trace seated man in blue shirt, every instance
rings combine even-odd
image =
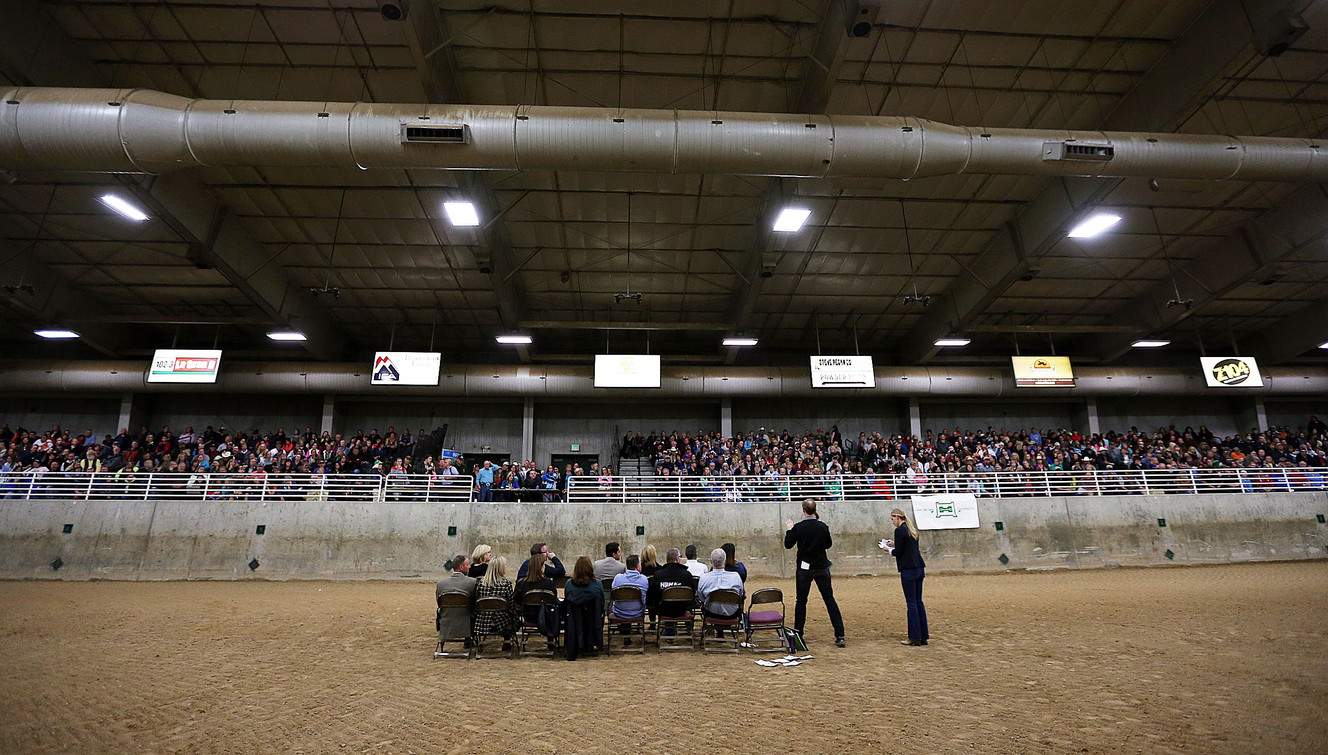
[[[626,566],[627,570],[613,578],[612,589],[627,586],[636,588],[639,592],[639,600],[633,601],[612,601],[611,610],[614,616],[625,619],[637,619],[643,616],[645,608],[645,599],[648,588],[648,580],[640,571],[640,556],[633,554],[627,557]],[[621,625],[620,632],[627,635],[630,631],[629,625]],[[627,639],[623,644],[630,645],[631,641]]]
[[[743,582],[738,572],[725,570],[727,555],[724,549],[718,548],[711,552],[710,562],[711,570],[698,578],[697,599],[704,613],[716,618],[733,618],[742,608],[737,605],[722,604],[712,606],[708,599],[710,593],[720,589],[728,589],[736,591],[740,595],[745,595]],[[722,636],[721,629],[718,636]]]

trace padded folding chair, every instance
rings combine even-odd
[[[660,610],[657,616],[655,642],[660,651],[685,649],[692,650],[696,647],[694,634],[695,626],[695,616],[691,608],[694,598],[694,591],[690,586],[676,585],[662,589],[660,599]],[[669,615],[663,608],[671,606],[681,606],[685,608],[677,615]],[[674,635],[665,634],[665,630],[672,630]]]
[[[756,652],[783,652],[788,649],[784,642],[785,614],[786,610],[781,588],[764,588],[754,592],[751,596],[747,619],[746,642]],[[756,632],[775,632],[773,647],[753,642],[753,637]],[[761,643],[765,642],[767,638],[761,637]],[[773,607],[776,603],[779,606],[777,610]]]
[[[473,629],[472,634],[472,650],[474,659],[502,657],[501,655],[485,655],[486,643],[492,643],[496,637],[500,644],[510,641],[500,634],[494,634]],[[476,619],[487,613],[506,613],[510,611],[510,605],[508,599],[500,596],[491,596],[478,599],[474,607],[474,615]],[[507,657],[513,657],[509,649]]]
[[[467,593],[459,591],[448,591],[437,596],[437,605],[436,624],[439,634],[434,654],[434,658],[469,658],[471,654],[471,649],[464,646],[471,643],[472,639],[470,635],[471,617],[471,596]],[[446,609],[462,609],[466,614],[466,634],[459,636],[443,636],[441,628],[442,610]],[[462,643],[464,650],[460,653],[454,650],[448,651],[445,646],[446,643]]]
[[[550,657],[554,656],[554,651],[549,649],[535,650],[528,650],[528,641],[532,636],[543,642],[547,642],[548,638],[541,633],[538,623],[529,622],[526,618],[526,607],[546,606],[556,614],[558,601],[556,592],[548,590],[530,590],[522,596],[522,611],[519,623],[517,627],[517,651],[519,656],[529,656]],[[556,648],[557,640],[553,640]]]
[[[606,610],[604,649],[606,653],[626,653],[631,652],[644,653],[645,639],[645,604],[641,590],[633,586],[625,585],[611,590]],[[613,606],[618,603],[627,604],[635,604],[640,607],[641,614],[634,618],[624,618],[616,615],[613,611]],[[638,637],[638,647],[629,648],[626,643],[633,636]],[[623,640],[621,644],[614,648],[613,636],[621,636]],[[627,634],[620,634],[620,630],[626,626]]]
[[[702,610],[701,637],[701,648],[708,652],[724,652],[737,653],[743,638],[743,597],[740,592],[730,589],[719,589],[708,594]],[[706,607],[712,608],[725,605],[735,606],[736,610],[732,618],[725,619],[712,616],[705,612]],[[720,636],[719,631],[729,629],[728,637]],[[713,629],[716,634],[712,637],[706,633]]]

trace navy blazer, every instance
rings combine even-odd
[[[906,524],[900,524],[896,529],[893,537],[895,545],[893,554],[897,560],[898,570],[925,568],[925,563],[920,553],[918,541],[912,536]]]

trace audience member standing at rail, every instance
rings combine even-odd
[[[811,584],[815,583],[825,603],[835,635],[835,646],[846,647],[845,628],[839,608],[834,597],[830,571],[831,564],[825,551],[832,545],[832,539],[828,526],[820,521],[815,500],[808,498],[802,502],[803,518],[796,524],[790,519],[786,521],[785,549],[796,547],[797,568],[795,574],[796,599],[794,628],[800,635],[803,631],[806,619],[807,605]]]
[[[891,512],[891,520],[895,527],[894,538],[881,541],[881,547],[896,558],[907,607],[908,638],[900,644],[916,646],[928,644],[929,634],[925,608],[922,598],[922,587],[925,574],[925,563],[920,553],[917,529],[900,508]]]

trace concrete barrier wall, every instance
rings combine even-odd
[[[435,578],[449,558],[483,541],[510,560],[512,576],[534,541],[546,541],[569,567],[579,553],[601,558],[605,541],[617,540],[628,554],[652,543],[662,555],[667,547],[696,543],[705,554],[725,541],[736,542],[739,556],[753,574],[790,577],[793,553],[782,548],[783,520],[800,515],[796,503],[647,505],[316,502],[234,502],[6,500],[0,508],[0,578],[107,579],[360,579]],[[1313,493],[980,499],[980,529],[923,532],[921,540],[929,571],[985,572],[1012,569],[1071,568],[1325,558],[1328,527],[1317,518],[1328,513],[1328,493]],[[819,507],[836,540],[831,556],[838,574],[895,574],[894,561],[876,548],[876,540],[890,535],[889,513],[898,501],[823,501]]]

